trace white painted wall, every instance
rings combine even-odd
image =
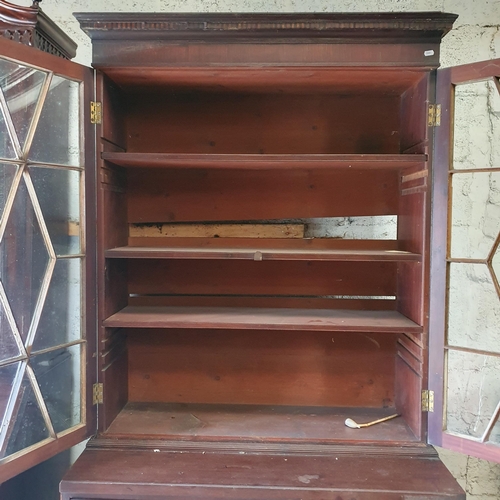
[[[71,13],[77,11],[153,11],[168,12],[371,12],[400,11],[443,11],[460,14],[453,31],[446,36],[442,45],[441,59],[443,67],[500,57],[500,0],[338,0],[334,2],[330,0],[231,0],[151,0],[147,1],[125,0],[43,0],[43,9],[80,45],[76,61],[89,66],[91,59],[91,51],[89,39],[80,31]],[[500,465],[442,450],[440,456],[465,489],[470,500],[487,500],[500,499]],[[482,154],[487,150],[498,151],[499,147],[489,130],[482,130],[482,126],[470,129],[466,119],[459,127],[463,137],[467,138],[474,132],[476,144],[467,154],[474,160],[477,154]],[[488,327],[500,331],[500,315],[489,316]],[[500,203],[497,186],[493,186],[490,198],[497,209]],[[476,228],[462,229],[465,239]],[[30,5],[30,0],[17,0],[19,4]],[[495,103],[493,111],[500,112]],[[491,106],[486,99],[486,105]]]

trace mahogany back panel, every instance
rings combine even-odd
[[[254,261],[226,260],[209,261],[205,260],[129,260],[128,265],[128,294],[163,294],[174,295],[179,294],[202,295],[249,295],[270,296],[274,295],[293,296],[362,295],[392,296],[396,291],[396,264],[391,262],[343,262],[303,261]]]
[[[279,89],[275,94],[249,93],[182,91],[164,92],[160,94],[150,92],[128,95],[126,123],[128,135],[127,152],[171,153],[240,153],[259,154],[282,153],[358,153],[362,154],[399,153],[399,97],[378,95],[280,94]]]
[[[196,331],[184,330],[129,330],[128,335],[129,363],[129,401],[142,402],[181,402],[328,406],[385,407],[394,405],[394,361],[396,350],[396,335],[378,334],[309,332],[225,331],[210,330]]]
[[[160,222],[257,220],[378,215],[394,215],[398,213],[398,176],[396,171],[379,169],[370,171],[364,170],[274,170],[178,169],[130,169],[128,177],[128,223],[156,223]]]

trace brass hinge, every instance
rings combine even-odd
[[[428,390],[423,390],[421,399],[422,403],[422,411],[425,412],[434,412],[434,391]]]
[[[90,101],[90,119],[92,124],[101,124],[102,116],[102,106],[101,102]]]
[[[436,127],[441,125],[441,105],[439,104],[429,104],[428,107],[428,126],[431,127]]]
[[[93,405],[100,404],[104,403],[103,402],[103,384],[101,383],[97,383],[93,385]]]

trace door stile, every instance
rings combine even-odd
[[[428,412],[428,443],[441,446],[443,423],[444,367],[444,357],[446,314],[446,265],[448,234],[448,179],[451,133],[451,86],[449,69],[439,70],[439,76],[436,80],[436,102],[441,104],[441,126],[435,127],[433,140],[434,146],[433,158],[431,202],[430,288],[429,325],[429,367],[428,374],[429,390],[434,391],[434,412]]]

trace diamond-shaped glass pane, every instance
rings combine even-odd
[[[0,300],[0,361],[4,361],[19,356],[21,353],[20,349],[15,339],[13,329],[10,323],[2,302]]]
[[[8,218],[5,232],[0,245],[0,278],[4,286],[18,329],[24,341],[26,339],[49,261],[49,255],[42,234],[24,179],[22,179],[17,191],[12,208]]]
[[[487,259],[500,231],[500,172],[478,172],[476,173],[461,173],[453,175],[452,182],[451,240],[451,258],[464,258]]]
[[[72,81],[59,76],[54,76],[51,82],[50,89],[45,100],[41,115],[35,134],[33,143],[28,156],[30,160],[41,162],[54,163],[75,166],[81,166],[79,116],[80,111],[79,94],[79,82]]]
[[[9,401],[11,397],[12,390],[15,385],[16,376],[22,364],[18,362],[16,363],[10,364],[0,367],[0,420],[1,424],[0,431],[0,458],[5,448],[5,444],[9,423],[11,419],[7,411]]]
[[[35,336],[33,346],[34,351],[40,350],[81,339],[82,334],[81,287],[81,259],[75,259],[57,259],[48,291],[45,302]]]
[[[81,252],[80,241],[80,172],[61,168],[52,168],[30,167],[30,174],[44,218],[56,254],[61,255],[77,254]]]
[[[7,107],[13,122],[21,147],[23,148],[29,129],[33,120],[34,113],[39,100],[41,89],[47,75],[45,72],[9,61],[0,58],[0,87],[4,94],[7,103]]]
[[[81,345],[76,345],[71,347],[34,356],[30,362],[35,374],[55,431],[61,432],[81,423],[80,399],[81,375]]]
[[[19,390],[18,398],[14,407],[7,437],[5,456],[7,456],[42,441],[50,436],[31,383],[27,374],[25,374]]]
[[[446,416],[446,431],[457,433],[469,437],[480,438],[484,434],[500,400],[500,358],[496,357],[451,350],[448,354],[448,360],[447,365],[448,369],[447,382],[448,386]],[[495,429],[490,436],[490,440],[496,439],[497,432]]]
[[[4,113],[0,105],[0,158],[7,159],[14,159],[17,157],[14,146],[11,139],[6,123]]]
[[[10,164],[6,164],[0,163],[0,223],[1,223],[4,211],[8,196],[12,186],[12,183],[14,179],[19,167],[15,165]]]
[[[500,352],[500,328],[498,322],[500,315],[500,301],[490,272],[486,264],[451,263],[449,273],[448,345],[483,350],[491,352]]]
[[[455,89],[454,118],[456,123],[460,123],[464,126],[454,127],[453,162],[453,168],[458,169],[500,167],[500,96],[496,86],[492,80],[457,85]]]

